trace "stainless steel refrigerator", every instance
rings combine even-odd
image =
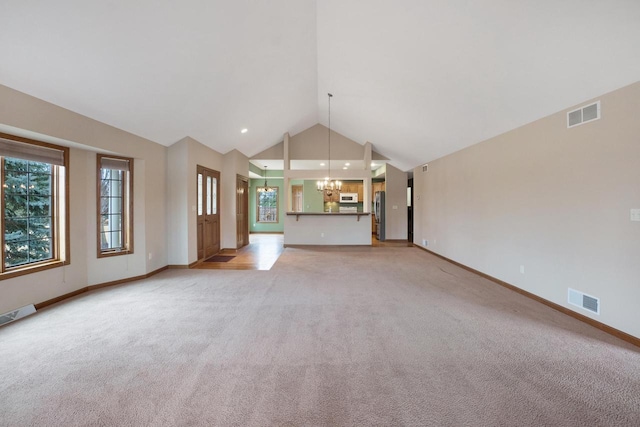
[[[379,241],[385,241],[385,191],[379,191],[375,192],[374,199],[374,212],[376,224],[376,236]]]

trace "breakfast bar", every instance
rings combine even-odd
[[[360,221],[361,216],[370,217],[370,212],[287,212],[285,218],[284,231],[284,245],[371,245],[371,221]]]

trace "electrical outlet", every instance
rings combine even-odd
[[[525,273],[525,267],[524,265],[520,265],[520,273],[523,274]]]
[[[422,245],[426,247],[427,245],[428,247],[428,240],[424,239],[422,241]]]
[[[320,234],[321,238],[324,238],[325,237],[325,233],[323,232]]]
[[[150,252],[149,251],[148,258],[150,260],[152,260],[153,254]]]
[[[640,209],[630,209],[630,220],[636,222],[636,221],[640,221]]]

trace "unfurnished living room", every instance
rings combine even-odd
[[[640,86],[640,1],[580,1],[308,0],[36,2],[3,0],[0,10],[0,226],[0,426],[640,426]]]

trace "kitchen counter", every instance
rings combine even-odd
[[[368,216],[372,213],[368,212],[286,212],[286,215],[291,216],[295,216],[297,222],[300,216],[353,216],[357,217],[357,221],[360,221],[360,216]]]
[[[371,225],[369,220],[360,221],[360,217],[369,217],[371,212],[286,212],[284,220],[284,245],[371,245]]]

